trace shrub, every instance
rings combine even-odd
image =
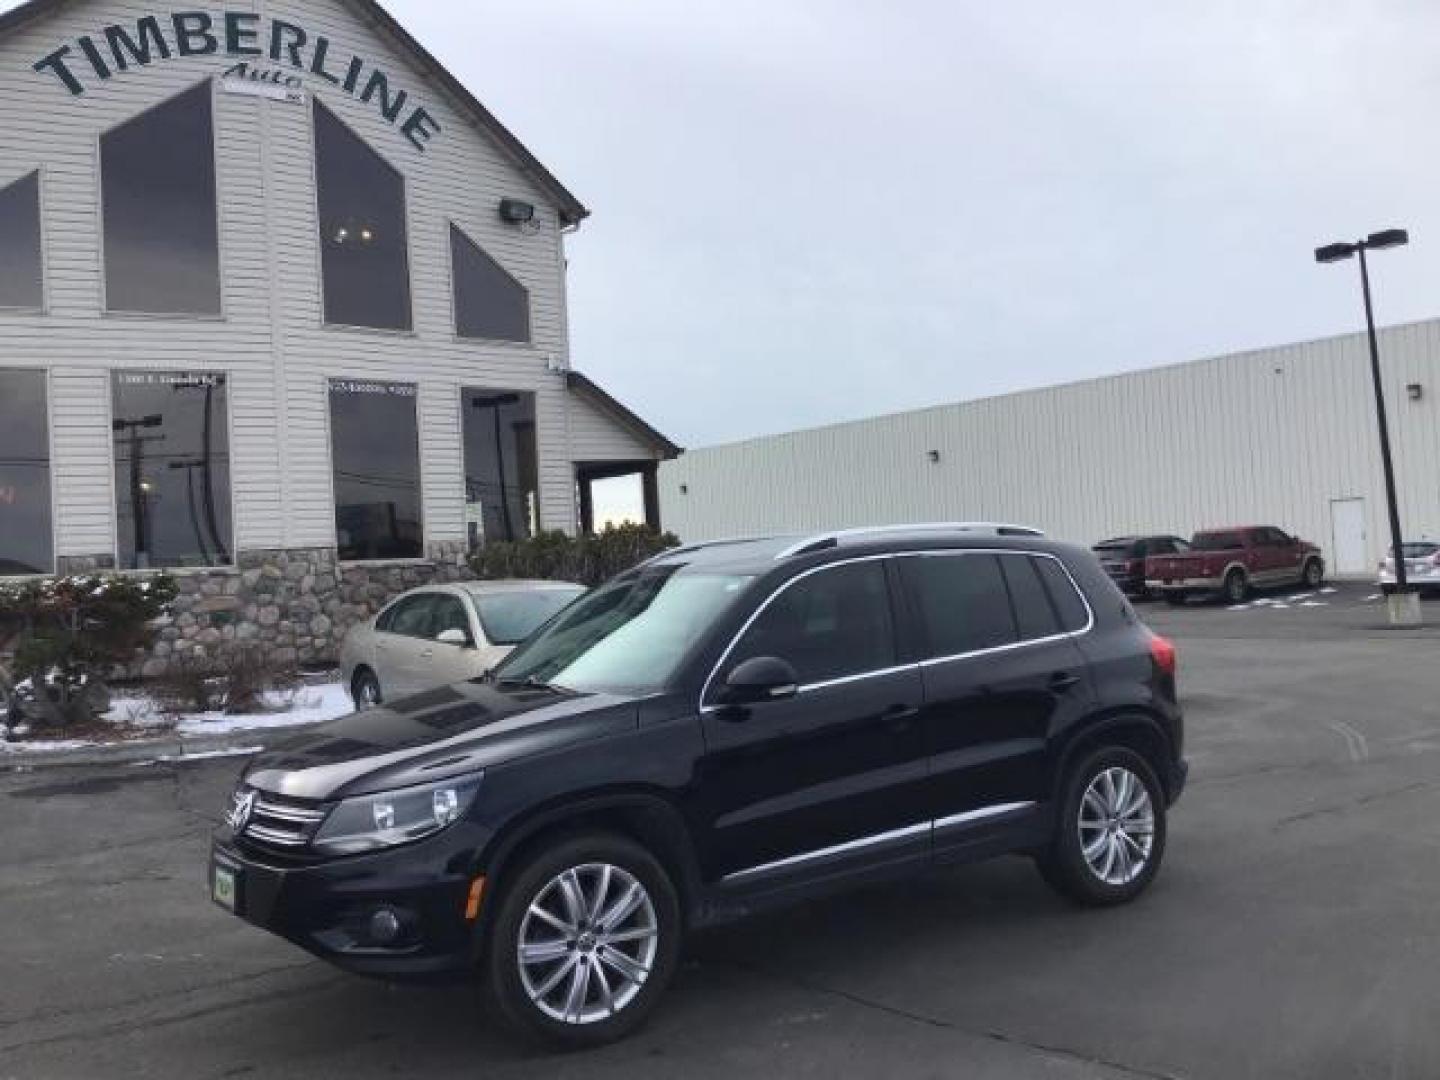
[[[301,678],[295,664],[278,661],[272,651],[262,646],[254,645],[235,648],[213,657],[202,648],[177,653],[167,662],[166,674],[152,684],[152,694],[161,712],[171,716],[192,713],[223,712],[228,715],[245,715],[266,712],[273,707],[266,699],[267,693],[293,694],[301,686]]]
[[[0,690],[7,698],[11,722],[34,727],[61,727],[89,720],[109,706],[103,680],[111,667],[128,661],[152,639],[151,621],[164,613],[178,592],[173,578],[163,575],[141,578],[91,574],[0,586],[0,652],[13,651],[8,671],[0,667]]]
[[[628,524],[608,527],[596,535],[572,537],[560,531],[541,532],[532,538],[515,542],[488,542],[470,556],[470,567],[482,579],[516,578],[572,581],[589,586],[595,586],[661,552],[679,545],[680,541],[671,533],[663,533],[648,526]]]

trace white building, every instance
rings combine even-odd
[[[1188,533],[1206,526],[1253,523],[1277,524],[1325,547],[1332,570],[1343,574],[1371,572],[1390,542],[1366,336],[1355,335],[1236,354],[1161,368],[690,451],[661,469],[661,503],[667,526],[687,540],[901,521],[996,520],[1035,525],[1058,537],[1086,543],[1121,534]],[[1440,537],[1440,319],[1385,329],[1379,347],[1406,535]]]
[[[377,4],[366,0],[238,0],[223,7],[159,8],[120,0],[32,0],[0,17],[0,575],[103,568],[183,572],[185,633],[214,643],[257,636],[302,657],[328,653],[343,626],[399,587],[453,572],[474,543],[584,525],[589,480],[632,471],[644,476],[653,519],[655,464],[678,449],[584,377],[569,371],[563,238],[588,212],[525,148]]]

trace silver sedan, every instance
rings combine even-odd
[[[1440,542],[1429,540],[1405,542],[1402,546],[1405,561],[1408,584],[1422,593],[1440,592]],[[1379,566],[1378,582],[1384,592],[1391,592],[1396,584],[1393,550]]]
[[[586,590],[580,585],[551,581],[507,580],[457,583],[422,587],[401,595],[373,617],[351,628],[340,649],[340,661],[344,679],[358,708],[374,706],[391,699],[480,676],[546,621]]]

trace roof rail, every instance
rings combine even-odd
[[[839,546],[842,542],[891,535],[930,533],[996,537],[1009,536],[1044,537],[1044,531],[1030,526],[990,522],[943,522],[939,523],[912,523],[862,527],[830,531],[809,536],[785,548],[774,557],[778,560]]]
[[[738,536],[705,541],[699,541],[660,551],[639,563],[638,566],[645,566],[660,559],[676,555],[691,553],[709,548],[754,542],[774,538],[765,536]]]

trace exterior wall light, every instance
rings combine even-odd
[[[521,200],[510,198],[505,198],[500,201],[499,208],[499,214],[503,221],[514,224],[528,224],[535,218],[535,205]]]
[[[928,450],[927,456],[929,461],[933,464],[938,464],[941,459],[940,451],[936,449]]]
[[[1418,383],[1411,383],[1406,386],[1407,395],[1411,401],[1418,401],[1422,399],[1424,392],[1422,384]]]

